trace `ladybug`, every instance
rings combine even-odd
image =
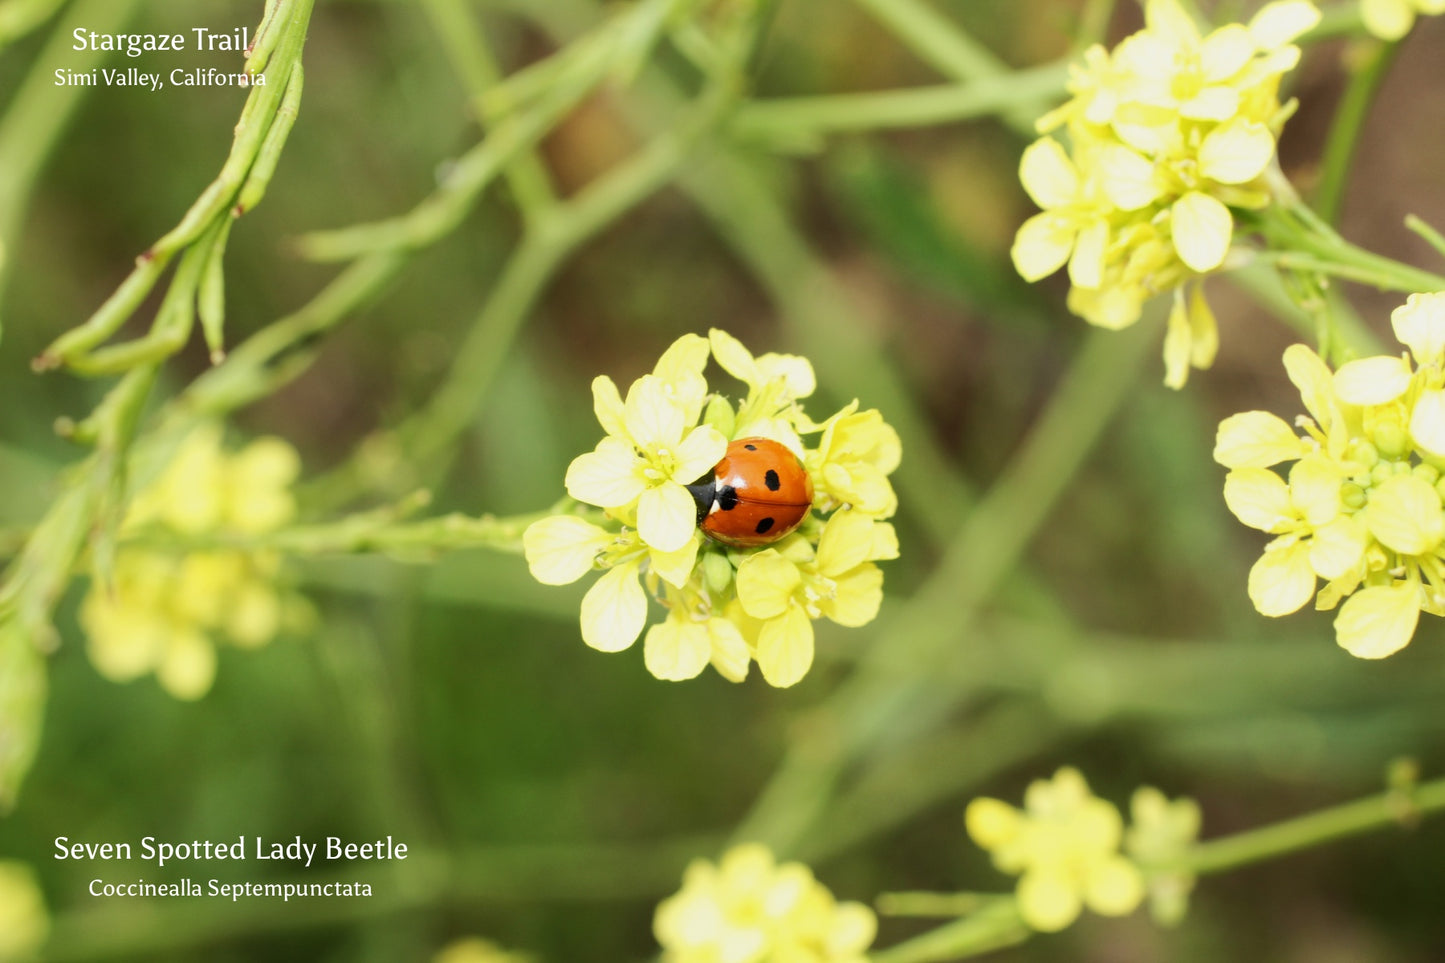
[[[704,534],[721,543],[734,547],[751,548],[775,542],[793,531],[808,516],[813,500],[813,485],[802,463],[790,449],[775,440],[759,437],[748,437],[731,441],[725,454],[712,471],[687,487],[698,507],[697,520]]]

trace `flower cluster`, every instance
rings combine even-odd
[[[88,653],[100,674],[121,683],[153,671],[164,689],[178,699],[198,699],[210,689],[216,670],[215,642],[222,637],[245,649],[264,645],[279,632],[287,618],[305,609],[300,600],[278,591],[274,582],[281,560],[274,554],[225,549],[182,552],[129,544],[117,553],[111,585],[93,584],[81,607],[80,618],[88,637]],[[131,539],[151,531],[162,541],[221,534],[246,535],[274,530],[290,520],[296,509],[290,487],[299,471],[299,458],[290,444],[275,438],[258,439],[234,455],[223,452],[221,427],[209,424],[189,434],[158,478],[136,494],[121,533]]]
[[[1033,929],[1045,932],[1061,931],[1076,919],[1085,905],[1101,915],[1120,916],[1130,914],[1144,898],[1144,879],[1138,867],[1119,852],[1124,828],[1118,809],[1110,802],[1093,796],[1080,772],[1068,767],[1058,770],[1052,781],[1036,780],[1026,790],[1023,811],[994,798],[975,798],[965,810],[966,829],[975,842],[991,853],[995,864],[1002,872],[1020,875],[1016,894],[1021,918]]]
[[[545,584],[569,584],[593,569],[604,572],[583,598],[580,627],[586,644],[609,653],[631,647],[646,626],[649,594],[667,611],[664,619],[647,630],[644,647],[645,666],[659,679],[679,680],[697,677],[709,663],[731,681],[742,681],[754,659],[771,685],[789,687],[806,675],[815,654],[812,621],[824,616],[847,627],[863,625],[874,619],[882,599],[882,574],[874,562],[897,557],[897,541],[890,523],[897,501],[887,476],[899,465],[899,437],[875,410],[859,411],[856,400],[823,422],[810,421],[800,404],[816,387],[812,367],[805,358],[774,354],[755,357],[725,331],[713,330],[708,338],[689,334],[674,342],[652,372],[633,382],[624,398],[608,376],[593,381],[594,412],[606,434],[593,451],[577,457],[568,468],[565,487],[573,499],[606,510],[596,522],[573,514],[550,516],[531,525],[524,535],[524,551],[533,576]],[[687,486],[707,477],[735,439],[769,438],[795,453],[813,488],[814,501],[797,530],[767,546],[737,549],[705,537],[698,525],[698,507]],[[737,407],[721,394],[710,392],[703,372],[710,358],[748,388]],[[812,448],[803,437],[818,436]]]
[[[1264,7],[1248,25],[1230,24],[1203,36],[1176,0],[1147,0],[1145,29],[1123,40],[1112,53],[1097,45],[1087,50],[1068,84],[1074,98],[1038,121],[1041,134],[1066,126],[1069,148],[1047,135],[1025,150],[1019,171],[1024,188],[1043,211],[1021,225],[1011,253],[1022,277],[1033,282],[1068,264],[1070,309],[1094,324],[1115,330],[1135,323],[1147,298],[1172,289],[1175,297],[1164,348],[1167,385],[1181,388],[1191,367],[1207,368],[1217,348],[1217,324],[1202,295],[1201,278],[1223,266],[1235,230],[1233,209],[1258,210],[1272,203],[1265,174],[1275,156],[1277,136],[1294,106],[1278,101],[1280,78],[1299,61],[1300,49],[1290,42],[1319,21],[1319,11],[1307,0],[1279,0]]]
[[[662,963],[863,963],[876,933],[877,921],[871,909],[857,902],[839,902],[806,866],[796,862],[777,864],[770,850],[758,844],[744,844],[731,849],[716,865],[704,860],[694,861],[685,872],[682,890],[660,903],[654,919],[654,932],[663,950]]]
[[[1333,371],[1309,348],[1298,344],[1286,350],[1283,363],[1309,414],[1296,419],[1303,435],[1273,414],[1255,410],[1227,418],[1219,427],[1214,458],[1229,469],[1223,492],[1229,509],[1245,524],[1275,536],[1249,573],[1248,592],[1257,610],[1268,617],[1290,614],[1314,597],[1319,610],[1340,609],[1335,621],[1337,643],[1359,658],[1384,658],[1409,643],[1422,611],[1445,616],[1445,482],[1440,478],[1445,465],[1445,293],[1413,295],[1391,315],[1394,332],[1409,354],[1356,359]],[[1285,478],[1272,469],[1293,462]],[[1316,594],[1317,578],[1326,581]]]
[[[1417,15],[1438,15],[1445,12],[1445,0],[1360,0],[1360,8],[1364,25],[1370,33],[1384,40],[1393,41],[1403,38],[1413,27]]]
[[[49,935],[50,922],[42,893],[35,875],[29,865],[16,861],[0,861],[0,961],[21,961],[35,958]]]

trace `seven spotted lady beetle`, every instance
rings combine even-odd
[[[687,487],[698,507],[698,524],[706,535],[725,545],[747,548],[772,543],[792,532],[809,514],[814,495],[811,481],[799,458],[788,448],[775,440],[759,437],[748,437],[732,441],[712,472]]]

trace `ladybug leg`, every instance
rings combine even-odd
[[[714,474],[710,472],[690,485],[685,486],[687,490],[692,496],[697,507],[697,523],[700,525],[710,512],[714,504],[716,496],[716,490]]]

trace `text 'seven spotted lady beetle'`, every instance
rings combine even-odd
[[[698,506],[698,524],[706,535],[721,543],[736,547],[755,547],[775,542],[793,531],[809,514],[814,494],[810,478],[797,456],[780,442],[760,437],[749,437],[732,441],[712,472],[687,487]]]

